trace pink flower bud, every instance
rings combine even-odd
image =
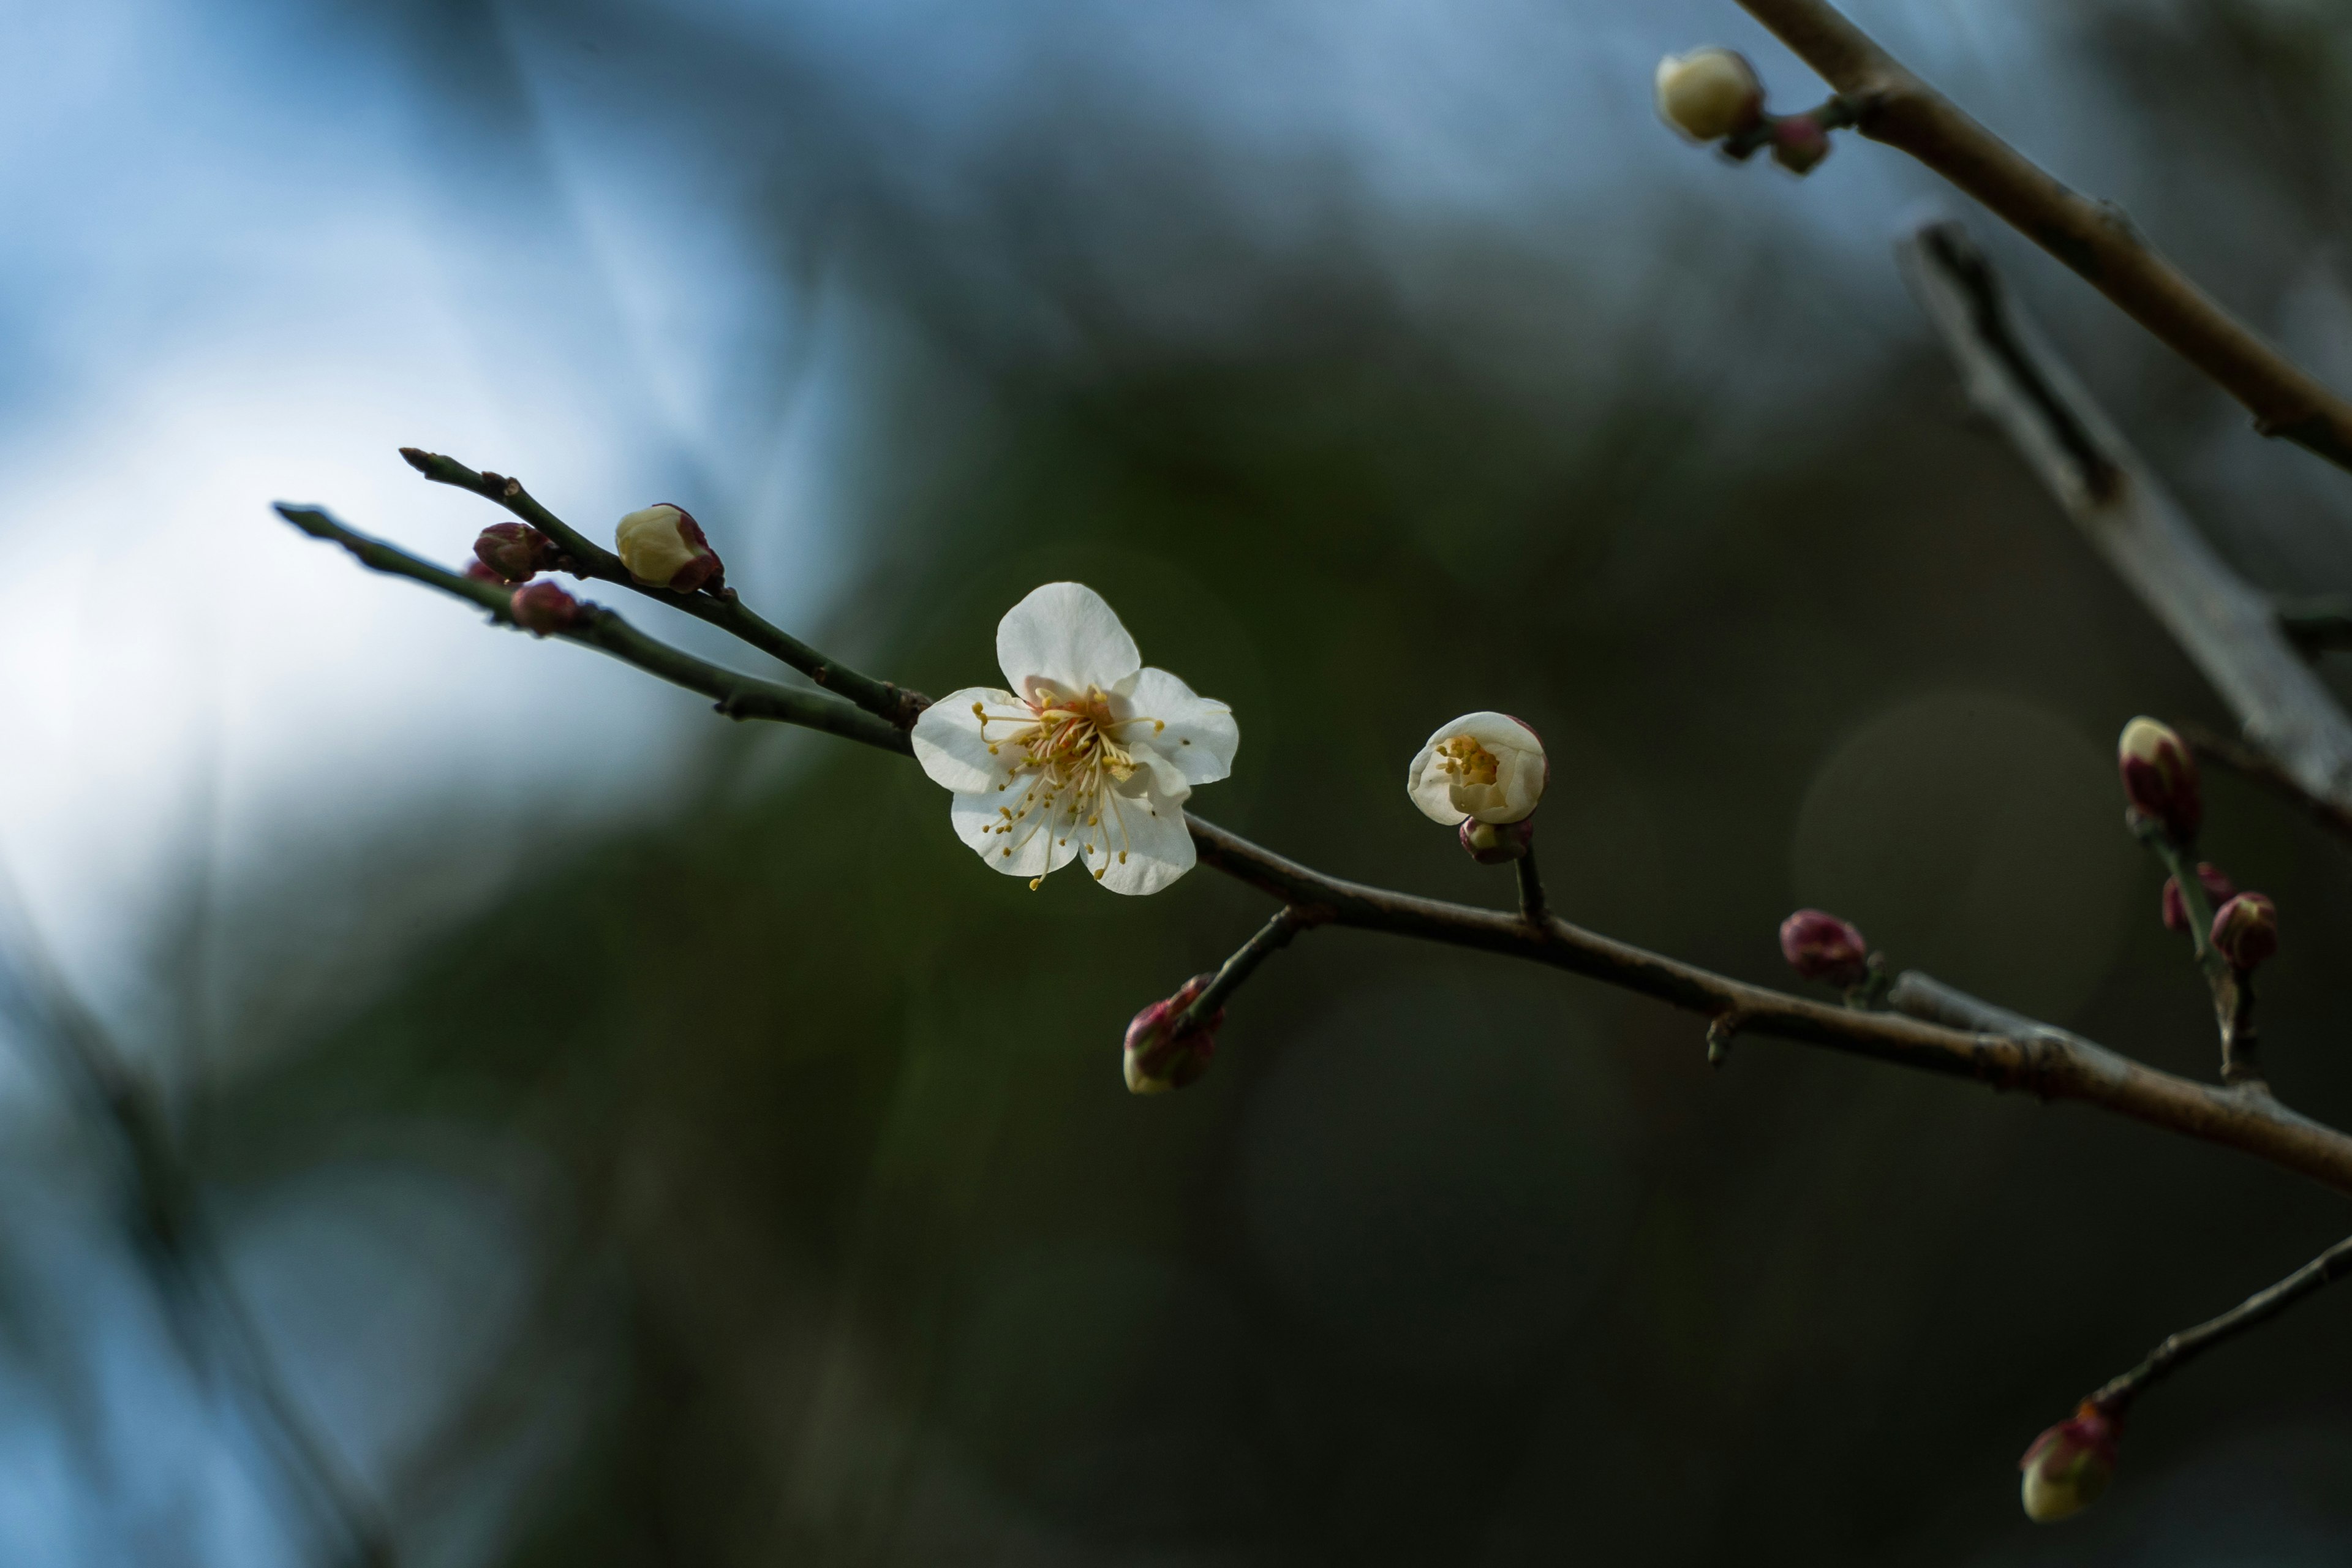
[[[1457,834],[1463,849],[1480,865],[1507,864],[1525,858],[1531,847],[1533,826],[1531,817],[1507,824],[1488,824],[1469,816],[1462,821]]]
[[[1808,173],[1830,154],[1832,144],[1828,132],[1810,114],[1798,114],[1775,120],[1769,132],[1772,158],[1782,167],[1800,176]]]
[[[514,620],[522,628],[542,637],[578,626],[586,619],[589,608],[554,583],[541,580],[515,589],[509,605]]]
[[[691,514],[671,503],[659,503],[625,515],[616,527],[615,549],[626,569],[640,582],[663,586],[683,595],[719,584],[723,578],[723,565]]]
[[[2129,721],[2118,740],[2118,767],[2131,814],[2154,826],[2176,845],[2192,842],[2201,823],[2201,804],[2197,766],[2184,741],[2168,727],[2143,715]]]
[[[2214,948],[2239,972],[2251,972],[2273,955],[2278,945],[2277,917],[2273,900],[2259,892],[2245,892],[2231,897],[2216,912],[2209,937]]]
[[[1173,996],[1150,1005],[1136,1015],[1127,1029],[1124,1046],[1124,1071],[1127,1087],[1135,1094],[1160,1093],[1187,1086],[1206,1073],[1213,1052],[1215,1033],[1224,1019],[1221,1007],[1198,1029],[1176,1033],[1176,1022],[1214,977],[1204,973],[1187,982]]]
[[[1786,919],[1780,930],[1780,947],[1789,964],[1802,978],[1823,981],[1843,990],[1859,984],[1868,973],[1868,947],[1861,932],[1852,924],[1819,910],[1801,910]]]
[[[2052,1522],[2082,1510],[2104,1493],[2115,1474],[2120,1422],[2087,1400],[2074,1416],[2040,1433],[2020,1461],[2023,1508],[2034,1522]]]
[[[539,531],[520,522],[509,521],[487,526],[478,537],[473,549],[479,563],[504,581],[520,584],[530,580],[537,573],[549,568],[556,552],[551,539]]]
[[[2188,913],[2177,879],[2168,878],[2163,887],[2161,897],[2161,919],[2167,929],[2185,933],[2189,928]],[[2237,889],[2228,877],[2210,863],[2199,862],[2195,872],[2210,903],[2218,906],[2234,895]]]

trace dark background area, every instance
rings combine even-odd
[[[100,999],[173,1085],[173,1124],[292,1384],[421,1563],[2324,1563],[2352,1552],[2352,1344],[2328,1296],[2179,1376],[2136,1411],[2110,1499],[2053,1531],[2021,1518],[2014,1456],[2105,1378],[2341,1237],[2338,1200],[2260,1163],[2111,1119],[1758,1040],[1710,1071],[1699,1020],[1566,976],[1354,932],[1308,934],[1235,1000],[1213,1073],[1180,1096],[1130,1099],[1118,1066],[1128,1016],[1238,945],[1268,909],[1205,869],[1149,900],[986,875],[950,834],[943,795],[901,761],[810,738],[731,729],[674,692],[646,789],[603,814],[530,792],[416,791],[364,825],[289,815],[268,855],[156,899],[141,982]],[[1107,595],[1153,662],[1234,705],[1244,737],[1234,778],[1195,795],[1200,814],[1331,873],[1478,903],[1510,896],[1404,799],[1403,767],[1433,725],[1475,708],[1526,716],[1553,759],[1539,839],[1555,906],[1573,921],[1773,984],[1778,920],[1804,902],[1855,919],[1892,959],[2198,1077],[2216,1055],[2200,984],[2120,820],[2111,737],[2137,711],[2227,724],[2220,705],[1996,438],[1969,427],[1951,371],[1895,286],[1888,242],[1935,183],[1856,142],[1803,184],[1675,148],[1645,107],[1648,61],[1710,37],[1756,49],[1783,104],[1814,90],[1730,5],[1627,16],[1478,9],[1615,79],[1612,140],[1559,141],[1519,80],[1449,99],[1513,127],[1508,177],[1450,202],[1406,201],[1313,140],[1263,132],[1084,69],[1095,8],[1002,8],[1022,110],[945,139],[816,46],[820,15],[450,2],[288,12],[306,47],[394,61],[447,159],[441,199],[526,225],[553,153],[514,84],[535,71],[615,106],[609,132],[722,170],[756,261],[848,318],[868,407],[841,450],[840,588],[793,629],[874,671],[933,692],[992,680],[994,621],[1036,583],[1076,577]],[[2344,384],[2347,23],[2322,5],[1858,7],[1994,124],[2133,215],[2218,294]],[[177,1370],[124,1373],[109,1336],[153,1331],[53,1233],[115,1222],[95,1135],[28,1092],[8,1181],[94,1194],[68,1216],[0,1225],[11,1427],[56,1434],[48,1479],[0,1508],[32,1562],[329,1560],[233,1414],[133,1481],[121,1457]],[[2253,437],[2231,405],[2049,261],[1972,216],[2021,293],[2234,561],[2275,589],[2352,588],[2344,477]],[[2265,1057],[2281,1094],[2324,1121],[2352,1119],[2336,953],[2352,939],[2352,861],[2273,799],[2212,778],[2207,854],[2278,900],[2286,941],[2263,989]],[[512,742],[587,774],[622,761],[538,716],[595,658],[551,644],[499,668]],[[457,430],[436,444],[503,469],[587,530],[646,498],[596,494]],[[733,556],[730,473],[682,451],[649,467]],[[321,595],[410,594],[319,551],[302,567]],[[1225,16],[1224,47],[1305,23],[1273,5]],[[753,603],[793,566],[746,536]],[[428,492],[418,516],[495,521],[470,498]],[[747,363],[789,334],[747,325]]]

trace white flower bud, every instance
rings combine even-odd
[[[1663,120],[1694,142],[1712,142],[1753,128],[1760,120],[1764,100],[1763,87],[1749,63],[1737,52],[1719,47],[1704,47],[1682,56],[1667,56],[1660,61],[1655,79],[1657,109]]]
[[[661,503],[626,514],[616,526],[615,549],[626,569],[641,583],[665,586],[681,593],[691,593],[719,579],[724,569],[692,515],[670,503]]]
[[[1465,715],[1439,729],[1415,756],[1409,770],[1408,791],[1417,806],[1434,821],[1455,826],[1466,818],[1495,825],[1517,823],[1535,812],[1548,781],[1548,762],[1540,738],[1525,722],[1500,712],[1484,711]]]

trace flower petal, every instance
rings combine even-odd
[[[1239,740],[1237,722],[1226,703],[1197,696],[1181,679],[1153,667],[1137,670],[1118,694],[1115,710],[1130,716],[1114,731],[1122,743],[1149,746],[1174,765],[1188,784],[1200,784],[1224,779],[1230,773]]]
[[[1409,768],[1407,790],[1415,805],[1433,820],[1451,827],[1464,822],[1467,814],[1453,805],[1450,775],[1435,765],[1435,743],[1452,732],[1443,731],[1416,754]]]
[[[1152,788],[1128,794],[1107,789],[1099,799],[1100,825],[1091,831],[1102,837],[1091,840],[1097,852],[1087,861],[1100,871],[1101,885],[1121,894],[1144,895],[1163,889],[1194,867],[1196,852],[1180,805]]]
[[[937,700],[919,716],[910,736],[915,756],[929,777],[944,787],[957,792],[993,792],[1005,782],[1023,757],[1017,745],[991,754],[989,745],[1008,738],[1027,717],[1027,709],[1010,693],[997,689],[962,689]],[[994,717],[1012,711],[1022,717],[1002,723]],[[985,727],[975,705],[992,716]]]
[[[1038,877],[1066,864],[1079,853],[1080,835],[1075,830],[1076,803],[1067,792],[1049,804],[1045,799],[1045,784],[1038,773],[1024,773],[1003,787],[982,794],[957,794],[951,803],[950,818],[958,837],[994,868],[1010,876]]]
[[[1068,694],[1083,695],[1090,685],[1107,692],[1139,668],[1140,659],[1135,643],[1108,605],[1095,591],[1078,583],[1046,584],[1033,591],[1003,616],[997,632],[997,651],[1001,666],[1011,687],[1027,697],[1040,682]]]

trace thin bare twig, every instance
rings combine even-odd
[[[1321,922],[1315,912],[1286,903],[1219,968],[1202,992],[1188,1005],[1171,1028],[1170,1034],[1180,1036],[1199,1030],[1212,1019],[1266,957],[1288,944],[1298,932]]]
[[[838,699],[764,681],[703,660],[637,631],[616,612],[588,605],[582,624],[550,635],[597,649],[670,682],[713,699],[718,711],[734,719],[764,719],[815,729],[911,756],[911,745],[905,730]],[[499,623],[513,626],[512,589],[449,572],[342,524],[320,509],[279,503],[277,511],[304,533],[339,544],[373,570],[409,578],[475,603]]]
[[[10,929],[0,945],[0,1008],[44,1047],[68,1091],[110,1132],[134,1194],[140,1253],[193,1373],[205,1377],[215,1355],[294,1489],[324,1516],[357,1568],[390,1568],[395,1559],[388,1528],[359,1482],[297,1402],[230,1274],[198,1196],[197,1183],[180,1157],[154,1095],[52,961],[11,880],[0,871],[0,910]]]
[[[2313,817],[2322,826],[2340,837],[2352,842],[2352,808],[2310,792],[2280,764],[2260,750],[2189,720],[2172,725],[2202,760],[2218,763],[2265,786]]]
[[[1743,1030],[2051,1099],[2074,1099],[2192,1138],[2239,1149],[2352,1194],[2352,1137],[2289,1110],[2265,1093],[2215,1088],[2150,1068],[2092,1042],[2059,1034],[2024,1039],[1812,1001],[1742,982],[1579,928],[1554,916],[1541,920],[1425,899],[1331,878],[1275,854],[1188,813],[1186,818],[1200,862],[1257,889],[1282,902],[1300,924],[1337,924],[1522,958],[1587,976],[1708,1017],[1736,1016]],[[482,585],[431,567],[378,541],[352,552],[363,563],[482,603]],[[905,735],[876,725],[877,734],[844,727],[835,733],[903,754]],[[312,511],[292,521],[321,538],[363,538]],[[603,651],[634,663],[639,644],[593,642]],[[650,670],[669,679],[677,650],[665,648]],[[796,723],[793,710],[780,708],[755,715]]]
[[[2031,162],[1895,59],[1826,0],[1739,0],[1739,4],[1825,79],[1853,108],[1860,133],[1905,152],[1969,194],[2083,278],[2247,407],[2260,433],[2302,446],[2342,468],[2352,468],[2352,405],[2286,358],[2158,253],[2117,205],[2081,195]]]
[[[2091,1401],[2112,1415],[2120,1415],[2136,1397],[2198,1355],[2275,1317],[2289,1306],[2352,1271],[2352,1238],[2328,1248],[2303,1268],[2212,1320],[2168,1336],[2137,1366],[2110,1381],[2091,1396]]]
[[[2352,809],[2352,724],[2283,628],[2273,603],[2226,564],[2009,295],[1990,264],[1957,223],[1933,223],[1918,228],[1898,247],[1906,279],[1958,363],[1972,402],[2001,429],[2085,537],[2190,658],[2239,719],[2248,737],[2311,795]]]

